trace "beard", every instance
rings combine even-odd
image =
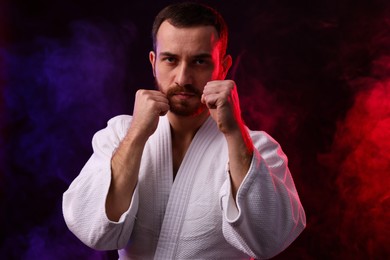
[[[201,102],[201,98],[202,94],[195,86],[189,84],[184,86],[176,85],[169,87],[168,91],[164,92],[158,81],[156,79],[156,84],[159,90],[164,94],[165,94],[169,102],[170,108],[170,112],[176,115],[181,116],[195,116],[200,114],[206,110],[206,105]],[[182,99],[174,98],[174,96],[183,92],[187,93],[194,96],[188,99]]]

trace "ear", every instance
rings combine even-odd
[[[227,74],[229,70],[232,65],[232,59],[231,55],[226,55],[223,60],[222,63],[222,75],[221,73],[222,79],[225,79]]]
[[[156,76],[155,73],[155,67],[156,55],[154,51],[150,51],[149,56],[149,60],[152,66],[152,69],[154,77]]]

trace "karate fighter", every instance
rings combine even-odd
[[[232,63],[232,57],[226,54],[227,40],[227,27],[222,17],[213,8],[193,3],[181,3],[168,6],[157,15],[153,27],[154,50],[150,52],[149,57],[158,90],[137,90],[134,106],[133,116],[121,115],[109,120],[107,127],[94,135],[92,142],[94,152],[80,173],[63,195],[63,211],[65,220],[70,230],[85,244],[98,250],[118,250],[119,259],[242,259],[255,258],[260,259],[273,257],[290,245],[302,231],[306,224],[305,214],[287,164],[287,159],[277,142],[264,132],[248,130],[241,117],[236,83],[224,79]]]

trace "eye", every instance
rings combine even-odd
[[[168,63],[172,63],[176,62],[176,58],[172,57],[166,57],[162,60]]]
[[[206,64],[206,61],[203,59],[195,59],[194,62],[195,64],[200,65]]]

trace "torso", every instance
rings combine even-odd
[[[187,143],[183,141],[178,140],[174,140],[174,138],[173,137],[172,144],[172,155],[173,175],[173,179],[175,179],[176,175],[185,156],[187,150],[190,145],[191,141],[190,141]]]
[[[174,180],[177,173],[188,149],[195,135],[199,129],[208,118],[209,116],[207,110],[205,112],[195,117],[178,117],[172,113],[168,112],[167,116],[170,124],[172,144],[172,157],[173,175]]]
[[[222,212],[220,206],[220,193],[227,194],[227,180],[226,167],[228,160],[227,147],[224,136],[220,134],[212,120],[208,121],[205,126],[198,131],[198,136],[193,137],[173,134],[167,121],[162,120],[161,124],[154,135],[150,138],[146,147],[140,169],[138,186],[139,196],[138,210],[130,243],[121,252],[131,259],[153,259],[185,259],[205,258],[210,259],[222,258],[227,259],[244,259],[245,255],[226,241],[222,231]],[[169,248],[170,241],[176,241],[175,248]],[[173,173],[175,178],[173,182],[169,175]]]

